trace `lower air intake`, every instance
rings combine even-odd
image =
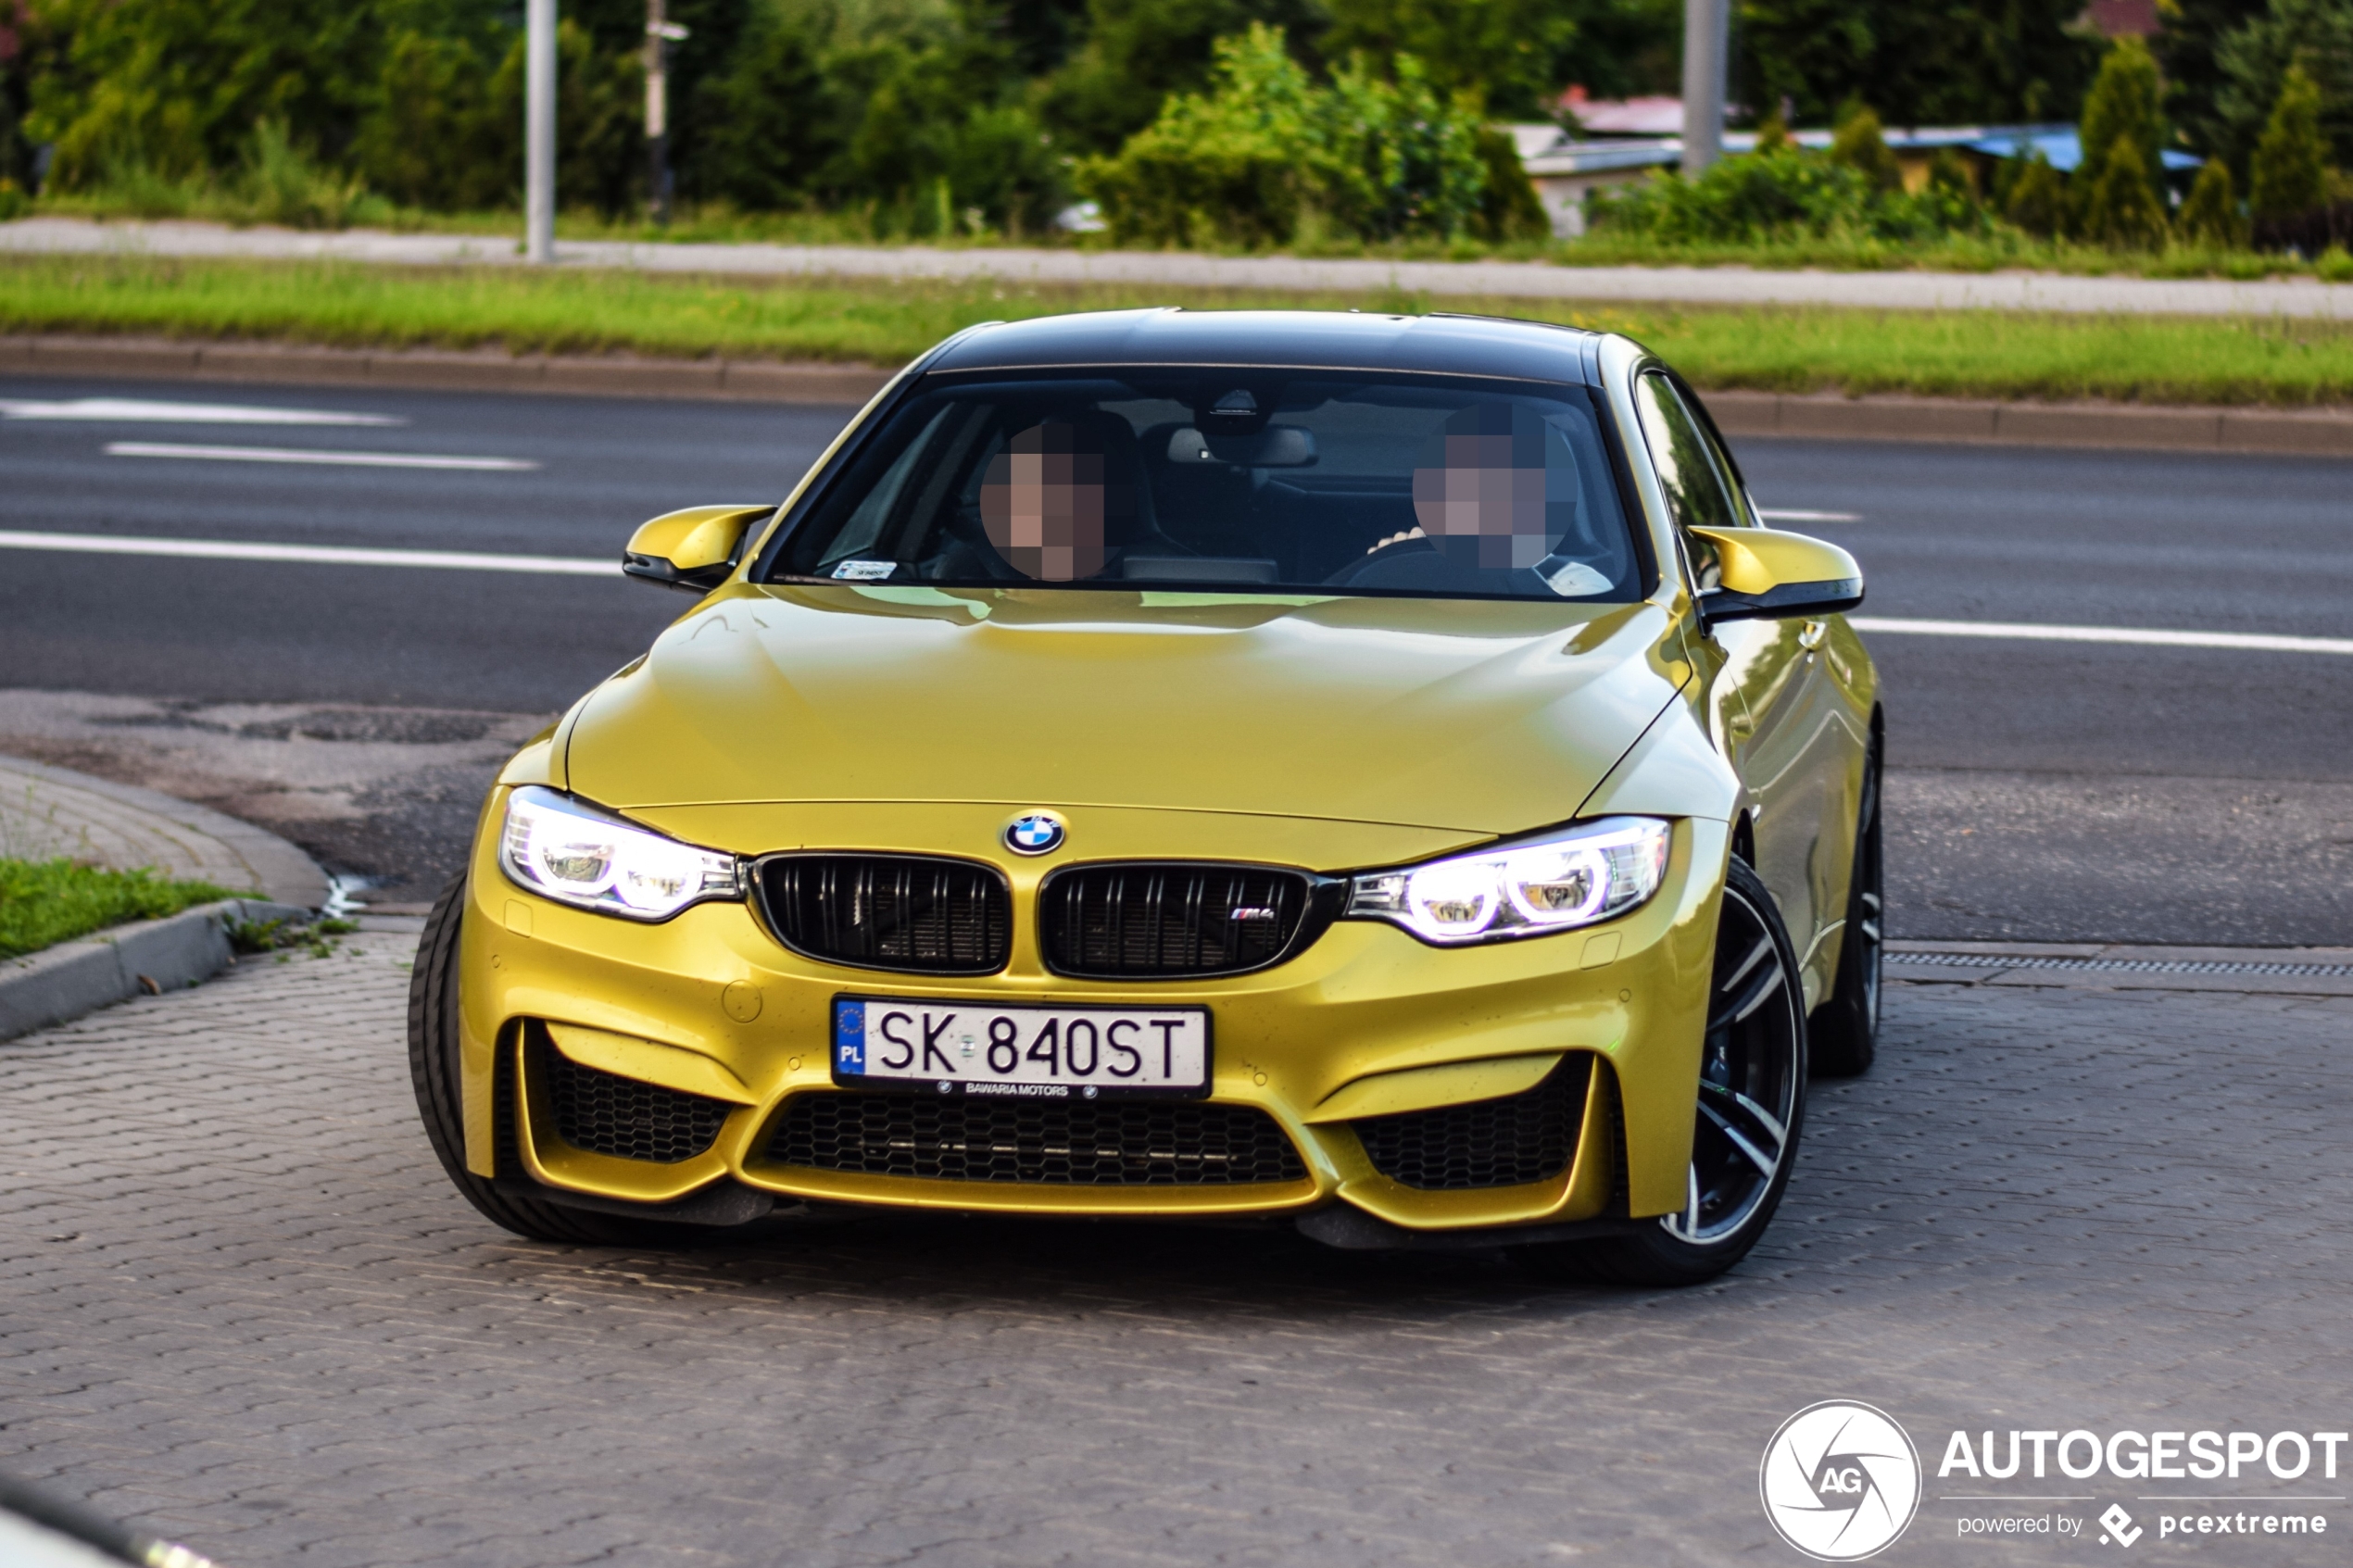
[[[816,1091],[792,1097],[768,1145],[769,1159],[784,1165],[849,1173],[979,1182],[1104,1186],[1236,1185],[1302,1181],[1307,1173],[1296,1148],[1273,1118],[1253,1108],[1194,1102],[1134,1101],[1015,1102],[903,1093]]]
[[[610,1073],[572,1061],[540,1037],[535,1063],[552,1109],[556,1134],[565,1145],[588,1152],[663,1164],[679,1163],[708,1151],[734,1107],[728,1103]]]
[[[1569,1168],[1577,1149],[1593,1059],[1587,1053],[1570,1053],[1541,1084],[1513,1096],[1415,1112],[1357,1120],[1351,1123],[1377,1171],[1405,1186],[1425,1190],[1462,1190],[1521,1185],[1552,1180]]]

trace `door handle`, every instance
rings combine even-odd
[[[1818,648],[1826,636],[1828,629],[1827,622],[1822,621],[1807,621],[1800,631],[1798,641],[1800,646],[1809,652]]]

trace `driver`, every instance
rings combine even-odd
[[[1545,561],[1574,523],[1576,489],[1572,471],[1558,501],[1550,499],[1548,447],[1563,445],[1539,416],[1517,404],[1492,402],[1471,405],[1451,415],[1421,448],[1412,478],[1413,505],[1419,526],[1381,538],[1366,555],[1416,539],[1428,539],[1443,553],[1482,569],[1533,568]]]

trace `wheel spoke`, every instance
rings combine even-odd
[[[1718,985],[1718,994],[1730,991],[1739,985],[1761,960],[1771,954],[1772,943],[1769,936],[1760,936],[1757,942],[1734,972]]]
[[[1744,1022],[1781,987],[1783,973],[1780,961],[1775,958],[1769,970],[1752,979],[1748,986],[1734,1002],[1728,1004],[1722,1022],[1735,1023]]]
[[[1703,1080],[1702,1089],[1730,1099],[1768,1134],[1777,1147],[1786,1140],[1786,1127],[1778,1118],[1755,1100],[1736,1090]]]
[[[1712,1107],[1702,1101],[1698,1108],[1702,1114],[1715,1123],[1718,1131],[1768,1180],[1777,1168],[1778,1159],[1763,1152],[1725,1117]]]

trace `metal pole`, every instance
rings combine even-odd
[[[667,23],[665,0],[648,0],[646,31],[646,133],[648,141],[650,209],[656,225],[667,226],[671,214],[672,182],[667,146],[667,54],[669,42],[685,31]]]
[[[1685,0],[1685,29],[1682,74],[1683,117],[1681,171],[1686,178],[1700,175],[1720,155],[1727,77],[1729,32],[1729,0]]]
[[[554,225],[556,202],[557,76],[557,0],[526,0],[526,258],[534,264],[551,264],[554,259]]]

